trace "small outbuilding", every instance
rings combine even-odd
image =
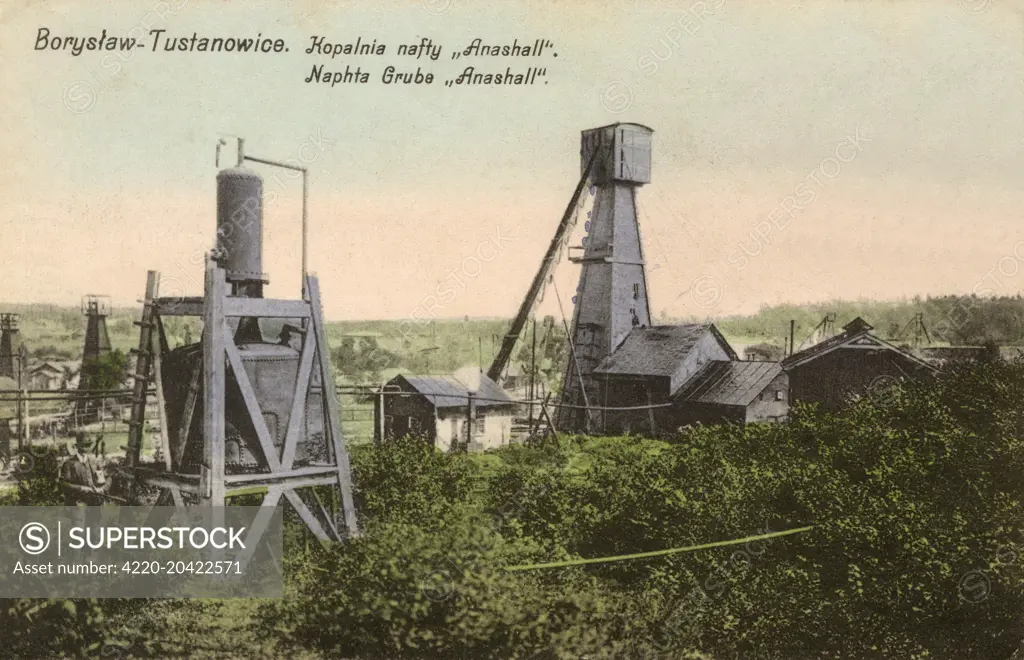
[[[795,402],[817,403],[824,410],[834,410],[874,387],[905,378],[929,377],[935,373],[935,368],[923,360],[878,337],[871,332],[873,327],[858,317],[843,327],[843,332],[809,348],[791,355],[781,363],[789,378],[790,399]]]
[[[619,346],[593,370],[600,388],[600,399],[589,402],[592,406],[620,410],[604,410],[599,428],[605,433],[629,433],[638,432],[655,435],[672,421],[665,415],[675,393],[710,361],[730,361],[738,359],[736,353],[713,324],[685,324],[681,325],[641,327],[633,328]]]
[[[503,389],[482,373],[475,391],[455,376],[395,376],[383,388],[383,424],[380,417],[381,403],[377,405],[377,437],[385,440],[411,436],[422,437],[444,451],[451,450],[453,443],[463,443],[471,450],[484,450],[499,447],[510,442],[516,404]]]
[[[789,385],[787,375],[778,362],[758,361],[712,361],[686,383],[674,397],[675,425],[735,423],[741,425],[758,422],[784,422],[789,412]]]
[[[30,369],[28,376],[31,389],[40,390],[59,390],[64,383],[65,375],[64,369],[50,362],[44,362]]]

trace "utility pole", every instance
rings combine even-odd
[[[468,452],[468,448],[473,436],[473,404],[474,392],[471,390],[467,392],[467,433],[463,450]]]
[[[22,410],[23,417],[21,421],[22,427],[22,442],[19,443],[19,450],[23,450],[24,446],[29,444],[29,425],[28,421],[29,415],[29,408],[28,389],[27,386],[21,392],[21,398],[25,401]],[[19,383],[21,380],[21,368],[20,366],[21,362],[19,359]]]
[[[382,383],[380,387],[378,405],[377,427],[376,430],[377,440],[378,444],[384,443],[385,437],[385,412],[384,397],[385,385]]]
[[[533,422],[533,402],[535,394],[536,348],[536,318],[534,315],[532,327],[532,342],[531,355],[530,378],[528,392],[529,407],[528,420],[528,425],[532,430]]]
[[[17,388],[19,393],[17,403],[18,429],[18,447],[19,451],[23,451],[26,438],[25,428],[26,426],[26,414],[25,407],[27,396],[27,392],[23,391],[23,363],[21,354],[15,354],[11,357],[17,361]]]

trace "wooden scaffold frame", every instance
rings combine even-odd
[[[133,486],[144,485],[161,489],[157,504],[185,507],[185,492],[199,499],[200,505],[221,507],[233,496],[266,490],[261,506],[270,510],[287,501],[313,534],[322,541],[340,541],[359,534],[352,492],[349,458],[340,429],[340,406],[335,389],[316,276],[306,275],[303,300],[281,300],[230,296],[225,270],[213,262],[207,262],[204,298],[159,298],[159,272],[149,271],[140,334],[126,467]],[[241,317],[292,319],[302,325],[303,340],[287,430],[280,451],[276,449],[231,330],[228,320]],[[193,371],[180,427],[168,430],[161,377],[161,357],[168,349],[161,318],[165,316],[202,316],[202,361]],[[231,474],[226,471],[225,397],[230,377],[238,387],[261,450],[257,473]],[[294,467],[296,451],[305,427],[307,396],[311,395],[314,370],[319,370],[324,421],[324,441],[332,451],[326,465]],[[140,458],[144,430],[147,384],[154,379],[161,420],[162,465],[142,465]],[[204,443],[200,474],[182,473],[179,464],[189,444],[198,441]],[[333,514],[312,489],[317,486],[332,486],[338,490],[340,511]],[[201,438],[190,437],[193,415],[202,389],[203,416]],[[258,539],[270,518],[262,515],[248,532]],[[308,491],[312,502],[301,496]]]

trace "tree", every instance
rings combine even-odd
[[[125,382],[127,359],[126,355],[118,349],[94,359],[83,360],[81,370],[80,389],[93,390],[110,390],[119,389]]]

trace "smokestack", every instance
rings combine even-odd
[[[263,285],[269,281],[262,271],[262,178],[255,172],[243,167],[236,167],[220,171],[217,176],[217,245],[221,252],[227,279],[232,284],[233,296],[263,297]]]
[[[789,356],[793,355],[795,351],[795,320],[791,319],[790,323],[789,346]]]
[[[220,171],[217,176],[217,246],[222,267],[226,270],[226,278],[231,287],[231,295],[255,298],[263,298],[263,287],[269,280],[262,270],[262,179],[257,173],[241,166]],[[242,318],[239,323],[235,336],[236,343],[263,341],[257,318]],[[239,140],[239,162],[242,162],[242,144]]]

